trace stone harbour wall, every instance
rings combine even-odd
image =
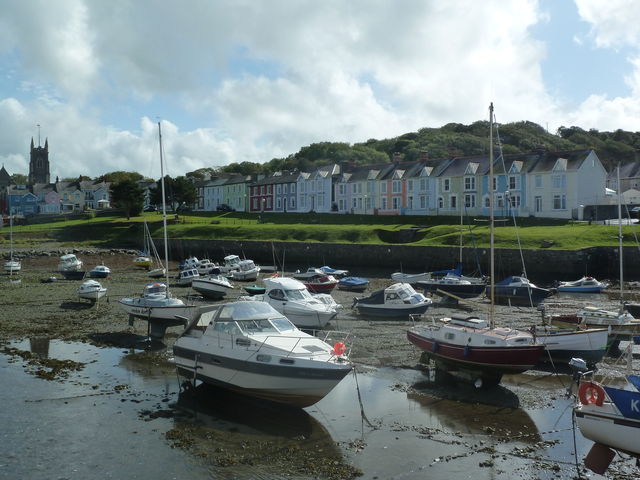
[[[369,271],[373,269],[415,273],[452,268],[459,262],[460,247],[434,247],[399,245],[382,245],[282,242],[199,240],[172,239],[170,243],[171,257],[179,261],[192,255],[220,262],[225,255],[233,254],[252,259],[261,265],[272,265],[284,263],[286,270],[305,269],[309,266],[329,265],[334,268],[349,268],[356,276],[358,267]],[[534,281],[572,280],[589,274],[599,279],[619,279],[619,264],[618,247],[593,247],[576,251],[553,250],[549,249],[527,250],[522,252],[528,277]],[[495,249],[495,268],[497,280],[510,275],[519,275],[523,273],[520,250]],[[463,271],[467,273],[476,272],[478,263],[482,272],[488,276],[490,257],[488,248],[463,248]],[[626,281],[640,280],[640,253],[638,248],[625,247],[623,255],[624,261],[624,277]]]

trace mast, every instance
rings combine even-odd
[[[622,224],[621,194],[620,175],[620,166],[618,163],[617,170],[617,178],[618,200],[618,227],[619,249],[619,267],[620,289],[620,303],[623,304],[623,247]]]
[[[494,296],[495,292],[494,283],[495,276],[494,255],[494,209],[493,186],[493,179],[494,175],[493,168],[493,122],[494,118],[493,111],[493,103],[491,102],[489,107],[490,119],[489,152],[489,177],[488,181],[489,199],[489,214],[490,218],[489,222],[490,232],[490,324],[493,328],[494,318]]]
[[[161,123],[158,121],[159,141],[161,171],[161,184],[162,202],[163,224],[164,240],[165,262],[166,292],[166,297],[169,298],[169,272],[168,251],[167,228],[166,206],[165,197],[165,188],[163,164],[163,150],[162,146]]]

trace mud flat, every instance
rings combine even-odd
[[[332,296],[345,307],[329,327],[352,333],[352,356],[357,374],[346,378],[330,395],[313,407],[293,413],[207,388],[200,389],[195,397],[181,393],[170,359],[170,348],[178,333],[178,328],[169,329],[164,349],[145,351],[141,342],[146,336],[146,322],[136,321],[132,327],[116,300],[124,296],[139,295],[147,279],[145,272],[132,266],[133,252],[91,250],[77,252],[88,270],[103,262],[112,269],[112,278],[99,280],[108,288],[108,296],[96,304],[78,298],[75,292],[81,281],[41,282],[55,273],[59,251],[41,250],[23,258],[19,283],[11,282],[9,276],[1,276],[0,343],[0,372],[7,386],[0,397],[6,407],[1,418],[6,428],[7,461],[0,474],[10,478],[65,478],[79,471],[84,478],[103,478],[110,475],[143,476],[153,472],[163,479],[188,474],[190,478],[456,478],[478,477],[576,478],[575,452],[581,460],[591,445],[578,434],[574,446],[569,397],[565,397],[569,376],[541,370],[505,378],[501,387],[488,392],[441,379],[420,360],[420,352],[405,339],[409,321],[367,320],[350,309],[355,293],[334,291]],[[496,324],[526,328],[540,321],[541,313],[534,309],[496,307]],[[585,301],[575,297],[557,297],[548,302],[548,313],[574,312]],[[633,461],[619,457],[610,469],[609,478],[636,478]],[[434,297],[435,302],[422,321],[461,310]],[[625,368],[616,358],[607,358],[600,370],[621,378]],[[616,291],[611,299],[606,295],[592,296],[592,304],[616,307]],[[174,287],[171,291],[189,301],[202,302],[188,288]],[[371,289],[383,288],[393,282],[381,274],[371,277]],[[78,466],[89,455],[94,469]],[[142,454],[155,458],[154,464],[145,465]],[[44,461],[37,456],[46,449]]]

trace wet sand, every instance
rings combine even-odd
[[[573,478],[575,471],[569,399],[564,396],[570,377],[539,370],[505,378],[500,388],[488,392],[436,378],[434,371],[420,361],[421,353],[406,340],[406,330],[412,322],[363,319],[351,309],[354,293],[335,290],[332,296],[345,307],[329,328],[350,332],[353,340],[351,355],[358,371],[317,405],[298,413],[271,411],[264,415],[240,415],[241,411],[261,412],[264,407],[245,399],[228,398],[224,392],[205,390],[194,398],[182,396],[168,357],[179,328],[170,328],[164,342],[168,348],[145,353],[142,349],[147,323],[137,320],[132,327],[115,300],[124,296],[139,295],[148,279],[145,272],[132,266],[133,254],[109,251],[77,252],[88,270],[103,262],[112,269],[112,278],[98,280],[108,288],[108,296],[96,304],[78,298],[75,292],[81,281],[40,282],[55,274],[59,254],[48,255],[43,252],[23,259],[19,283],[10,283],[10,276],[2,276],[2,308],[0,312],[0,343],[3,375],[25,390],[19,395],[4,394],[35,415],[46,415],[51,410],[33,404],[34,398],[80,397],[86,408],[106,423],[115,410],[126,420],[123,430],[111,425],[107,430],[126,445],[144,429],[144,437],[160,451],[167,448],[184,463],[195,462],[204,479],[214,471],[214,478],[258,478],[257,465],[261,466],[260,478],[280,478],[278,472],[293,478],[426,478],[492,478],[509,473],[524,478]],[[534,309],[496,307],[496,324],[525,328],[540,322],[541,312]],[[585,302],[581,297],[556,297],[547,302],[547,313],[573,312]],[[461,309],[434,297],[435,302],[422,321]],[[618,460],[608,477],[623,478],[636,472],[630,460]],[[615,359],[607,359],[600,371],[622,377],[625,368]],[[591,296],[592,303],[614,307],[618,295],[614,290],[611,300],[607,295]],[[192,302],[201,301],[189,288],[175,287],[172,292]],[[0,472],[22,473],[16,454]],[[388,278],[370,276],[372,290],[392,283]],[[590,443],[579,437],[579,454],[585,455]],[[354,392],[357,386],[362,392],[362,412]],[[61,470],[70,462],[64,460],[55,462]],[[159,424],[155,431],[140,425]],[[98,395],[100,405],[95,406],[93,395]]]

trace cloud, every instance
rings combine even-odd
[[[158,177],[157,128],[152,116],[161,115],[169,172],[173,177],[198,168],[244,161],[262,162],[294,153],[301,147],[319,141],[361,142],[371,138],[388,138],[425,127],[437,127],[450,122],[470,123],[487,117],[488,102],[494,101],[500,122],[527,120],[558,126],[587,119],[597,125],[609,124],[604,112],[614,116],[610,121],[626,121],[637,112],[635,99],[588,98],[577,112],[565,112],[543,81],[541,65],[550,46],[533,35],[534,26],[549,19],[536,0],[486,1],[453,0],[445,2],[366,0],[340,1],[290,0],[193,0],[186,6],[161,0],[103,2],[66,0],[56,2],[5,0],[0,21],[0,57],[8,66],[0,85],[0,140],[0,158],[11,172],[27,173],[29,141],[38,122],[49,141],[53,176],[100,175],[113,170],[136,170],[145,176]],[[603,46],[634,43],[635,35],[614,35],[619,15],[602,16],[603,4],[583,0],[577,4],[583,18],[592,23],[592,38]],[[637,90],[640,76],[634,72],[626,80]]]

